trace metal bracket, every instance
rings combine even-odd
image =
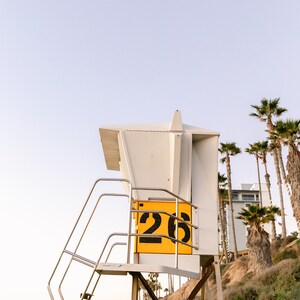
[[[85,294],[81,293],[80,295],[80,299],[82,299],[91,300],[91,299],[93,295],[88,293],[83,293]]]

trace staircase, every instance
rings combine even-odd
[[[198,208],[189,202],[170,192],[164,189],[133,187],[128,179],[102,178],[95,181],[89,194],[61,253],[48,282],[48,290],[51,300],[61,299],[65,299],[62,287],[64,282],[73,270],[74,261],[78,263],[83,267],[89,268],[90,275],[84,290],[78,294],[78,298],[83,299],[91,299],[95,293],[96,288],[102,275],[125,275],[129,274],[133,276],[132,293],[132,299],[137,300],[138,280],[143,284],[149,293],[153,300],[157,298],[156,297],[141,274],[151,272],[164,273],[193,278],[199,278],[199,272],[193,272],[180,268],[178,264],[178,258],[182,247],[193,249],[198,249],[197,241],[193,244],[184,240],[184,238],[179,238],[179,228],[187,230],[198,230],[198,226],[188,219],[181,216],[179,212],[179,208],[182,203],[188,206],[190,210],[197,211]],[[128,203],[128,210],[126,213],[128,220],[128,230],[125,232],[113,232],[108,235],[97,259],[93,260],[78,253],[83,244],[84,238],[95,217],[96,211],[101,209],[102,200],[106,197],[111,198],[113,202],[120,201],[124,201],[124,197]],[[174,245],[174,265],[152,264],[139,263],[137,250],[138,240],[144,238],[150,241],[165,240],[171,240]],[[165,201],[173,205],[175,213],[171,214],[167,211],[154,209],[142,209],[137,204],[140,200],[133,197],[140,190],[149,191],[149,195],[156,191],[162,192],[166,194]],[[155,234],[156,229],[140,233],[133,223],[137,224],[137,220],[143,214],[149,216],[162,218],[162,216],[167,216],[170,224],[174,227],[170,234]],[[126,251],[126,257],[123,261],[111,262],[109,260],[112,250],[117,247],[125,247]],[[102,184],[105,187],[107,183],[115,185],[123,185],[128,193],[102,193]],[[150,197],[143,201],[156,203],[159,200]],[[54,295],[53,286],[54,279],[56,282],[56,295]],[[84,245],[87,247],[96,247],[93,245]],[[100,194],[98,194],[98,188],[100,185]],[[106,212],[109,214],[114,212]]]

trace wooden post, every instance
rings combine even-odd
[[[217,292],[217,300],[223,300],[223,293],[222,288],[221,275],[220,268],[219,257],[218,255],[214,255],[214,265],[216,278]]]
[[[131,273],[132,277],[132,291],[131,300],[138,300],[138,277],[136,273]]]

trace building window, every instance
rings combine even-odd
[[[232,200],[238,200],[238,193],[234,192],[232,194]]]
[[[255,195],[253,194],[242,194],[242,200],[245,201],[255,201]]]

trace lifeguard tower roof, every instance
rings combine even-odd
[[[192,135],[192,140],[195,141],[200,140],[207,137],[214,136],[219,136],[219,133],[211,130],[205,129],[182,123],[181,113],[177,110],[174,114],[172,122],[168,123],[135,124],[117,125],[109,125],[101,126],[99,130],[103,147],[103,150],[107,168],[109,170],[113,170],[120,171],[120,152],[118,140],[118,132],[123,131],[153,132],[180,133],[187,133]]]

